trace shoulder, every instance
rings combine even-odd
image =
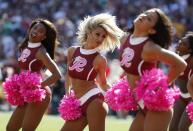
[[[146,42],[143,48],[143,53],[148,54],[158,54],[165,50],[165,51],[167,50],[158,45],[153,42],[153,41],[150,40]]]
[[[50,56],[44,47],[42,46],[43,47],[39,48],[36,54],[36,58],[40,60],[42,60],[46,58],[50,58]]]
[[[48,52],[46,50],[43,46],[39,48],[36,54],[37,55],[39,56],[40,54],[41,56],[46,54]]]
[[[95,61],[95,63],[102,65],[106,65],[107,63],[106,57],[103,55],[99,53],[96,58]]]
[[[73,55],[75,51],[79,46],[72,46],[67,49],[68,55],[72,56]]]
[[[126,33],[128,34],[123,35],[120,41],[121,41],[121,44],[125,43],[128,38],[130,34],[131,33]]]
[[[162,49],[162,47],[156,44],[152,41],[150,40],[148,40],[145,44],[143,50],[146,51],[157,51]]]
[[[164,52],[168,52],[166,51],[168,50],[164,49],[158,45],[153,42],[154,41],[148,40],[145,44],[143,48],[142,55],[143,59],[147,61],[149,61],[147,60],[153,61],[159,58],[161,54],[162,55]]]

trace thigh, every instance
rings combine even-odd
[[[136,116],[131,125],[129,131],[143,131],[144,129],[144,128],[145,114],[141,111],[139,111],[136,115]]]
[[[192,123],[188,116],[188,114],[187,113],[185,109],[181,117],[179,124],[179,130],[177,131],[189,131],[189,128]]]
[[[108,107],[107,105],[103,100],[99,99],[94,99],[94,100],[90,102],[87,108],[86,112],[88,125],[89,127],[89,131],[104,131],[105,129],[105,121],[107,113]]]
[[[83,131],[83,130],[86,126],[87,125],[87,121],[85,116],[82,116],[82,117],[76,120],[68,121],[66,121],[61,130],[62,131]]]
[[[162,111],[158,112],[157,110],[157,112],[153,111],[148,111],[145,118],[144,129],[144,131],[167,131],[167,129],[171,120],[172,116],[172,110],[168,110],[170,111],[164,111],[160,112]]]
[[[26,105],[22,105],[24,106],[17,106],[10,119],[8,123],[6,128],[8,128],[5,130],[10,131],[18,131],[21,127],[25,113],[26,107]]]
[[[177,131],[178,130],[178,126],[182,115],[184,111],[186,106],[184,102],[180,99],[178,100],[177,100],[174,106],[173,112],[173,116],[170,124],[169,131]]]
[[[47,108],[51,100],[51,96],[50,95],[46,95],[46,97],[42,102],[30,103],[27,105],[25,116],[23,120],[23,122],[22,127],[23,131],[34,131],[37,127],[42,118],[44,113],[45,113],[45,111]]]

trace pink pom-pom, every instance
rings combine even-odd
[[[32,89],[34,90],[30,89],[23,89],[20,91],[22,94],[23,98],[25,102],[30,103],[36,102],[40,102],[44,100],[46,96],[46,91],[43,89]]]
[[[41,84],[42,80],[41,75],[35,72],[25,71],[24,71],[19,74],[19,78],[20,82],[19,80],[19,85],[24,88],[32,89],[36,89],[41,87]]]
[[[166,111],[172,108],[173,104],[174,104],[175,100],[173,96],[173,92],[169,89],[159,88],[159,86],[157,90],[151,90],[147,89],[145,92],[144,96],[143,100],[144,98],[144,103],[147,108],[147,109],[155,111]]]
[[[145,71],[141,77],[141,78],[137,83],[136,92],[136,96],[138,101],[142,99],[144,100],[144,103],[147,109],[155,111],[166,111],[170,109],[173,105],[175,101],[175,97],[176,99],[178,95],[177,89],[170,89],[168,88],[169,86],[167,82],[167,77],[163,72],[162,70],[153,68],[155,69],[153,69],[149,71]]]
[[[19,79],[19,76],[16,74],[12,76],[13,77],[8,78],[7,77],[5,82],[3,82],[4,93],[5,91],[7,101],[12,105],[22,105],[24,104],[24,100],[22,96],[20,91],[20,87],[18,83]]]
[[[138,100],[142,99],[145,92],[147,88],[152,89],[157,88],[155,87],[160,87],[164,88],[168,87],[167,81],[167,77],[165,75],[162,71],[162,70],[154,68],[153,69],[149,71],[150,70],[145,70],[139,81],[136,82],[136,86],[137,85],[135,90],[137,99]]]
[[[193,102],[190,102],[186,107],[186,112],[187,112],[189,117],[192,122],[193,122]]]
[[[180,88],[175,85],[174,84],[173,88],[171,88],[169,89],[173,92],[170,93],[172,93],[175,100],[179,99],[180,98],[180,94],[181,94]]]
[[[74,93],[72,92],[69,94],[64,96],[61,101],[58,109],[59,112],[61,117],[65,120],[75,120],[81,117],[82,115],[80,104],[80,100],[79,100],[76,98]]]
[[[19,81],[20,79],[19,84],[21,88],[20,87],[20,92],[21,92],[25,102],[29,103],[36,102],[41,102],[44,98],[45,100],[46,95],[46,91],[45,90],[41,88],[41,82],[42,80],[41,75],[35,72],[25,71],[26,72],[21,72],[19,75]]]
[[[138,108],[137,104],[134,97],[133,93],[130,88],[126,79],[124,78],[121,79],[117,82],[114,84],[113,84],[112,88],[111,88],[106,92],[105,96],[105,100],[111,109],[116,110],[114,111],[125,110],[127,111],[132,110],[137,110]]]
[[[12,78],[7,78],[5,82],[3,84],[6,95],[6,97],[9,103],[13,105],[23,105],[25,101],[26,102],[28,103],[35,102],[39,102],[45,99],[46,93],[47,92],[43,89],[41,89],[41,81],[42,83],[41,75],[35,72],[25,71],[23,72],[22,72],[18,75],[16,74],[11,77]]]

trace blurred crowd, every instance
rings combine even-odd
[[[174,37],[173,41],[174,43],[188,30],[193,30],[193,0],[0,0],[0,83],[5,80],[6,77],[18,72],[17,64],[16,58],[18,54],[17,50],[18,44],[22,41],[26,34],[28,28],[33,19],[40,18],[44,18],[48,19],[53,22],[56,26],[59,32],[59,38],[60,44],[56,54],[56,60],[63,74],[65,74],[66,58],[66,50],[69,46],[78,44],[76,37],[76,31],[78,23],[87,15],[94,15],[98,13],[105,12],[109,12],[117,17],[117,22],[122,29],[126,29],[131,27],[133,19],[141,12],[147,9],[154,7],[162,9],[171,19],[174,25]],[[64,87],[64,80],[62,79],[57,83],[53,89],[53,98],[52,103],[50,109],[50,113],[54,114],[58,112],[57,111],[58,102],[61,98],[65,92]],[[116,51],[113,53],[108,53],[107,56],[111,62],[114,58],[118,57]],[[4,96],[2,92],[1,83],[0,86],[0,104],[5,102],[3,100]],[[114,69],[112,65],[108,66],[112,69]]]

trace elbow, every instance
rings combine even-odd
[[[187,63],[185,61],[182,65],[182,69],[184,72],[187,66]]]
[[[179,64],[180,65],[176,67],[182,72],[184,72],[187,66],[187,64],[184,60],[183,62]]]

